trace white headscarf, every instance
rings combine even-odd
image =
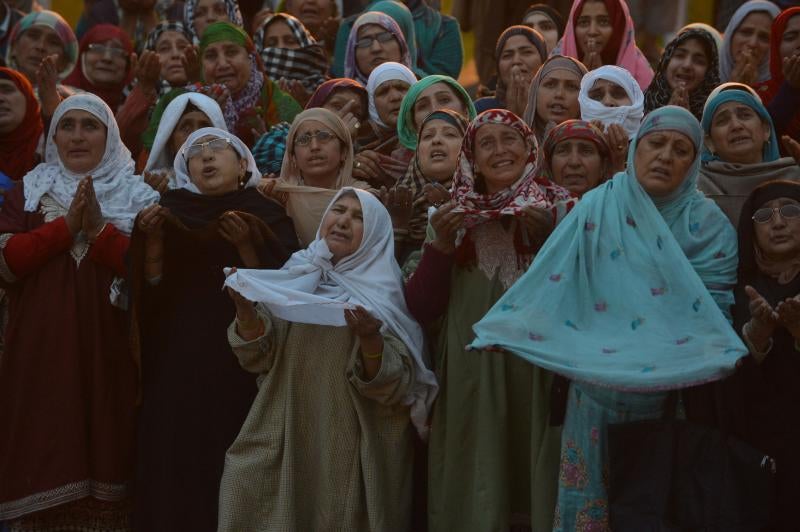
[[[218,103],[206,95],[194,92],[189,92],[178,96],[168,104],[164,111],[145,167],[145,171],[153,171],[171,167],[173,162],[168,155],[167,146],[171,137],[187,106],[191,103],[207,116],[211,122],[212,126],[227,131],[227,126]]]
[[[419,325],[410,315],[405,302],[401,272],[395,259],[392,223],[388,212],[379,200],[368,192],[347,186],[339,191],[330,204],[328,210],[345,191],[353,191],[361,202],[364,232],[360,247],[353,253],[332,265],[332,254],[318,230],[316,239],[306,249],[296,252],[280,270],[238,270],[226,278],[226,284],[250,300],[261,302],[277,317],[294,322],[345,327],[344,309],[360,305],[383,322],[382,332],[394,335],[408,347],[414,360],[415,381],[403,403],[411,406],[411,418],[420,434],[425,438],[428,412],[438,389],[435,376],[427,367],[424,358],[423,334]]]
[[[409,68],[397,62],[387,62],[381,64],[372,71],[368,79],[366,87],[368,95],[368,107],[370,119],[376,124],[383,128],[390,128],[380,118],[374,100],[374,92],[385,82],[395,80],[403,81],[409,84],[409,87],[417,82],[417,78]]]
[[[178,151],[174,160],[174,168],[177,188],[182,188],[197,194],[201,194],[201,192],[193,182],[189,173],[187,161],[184,157],[184,151],[202,137],[207,136],[229,139],[234,150],[243,158],[247,160],[247,171],[249,175],[245,188],[255,187],[259,182],[261,175],[252,154],[245,144],[236,136],[223,129],[212,127],[198,129],[190,135]]]
[[[137,214],[146,207],[159,201],[159,194],[146,184],[140,176],[134,174],[135,166],[130,152],[121,141],[118,126],[111,110],[103,100],[91,93],[82,93],[65,98],[57,108],[53,116],[45,147],[45,160],[24,176],[25,212],[36,212],[43,195],[47,194],[63,208],[68,209],[76,192],[79,182],[88,175],[92,175],[95,192],[103,217],[123,233],[130,234]],[[99,165],[85,174],[76,174],[67,169],[59,158],[57,147],[54,140],[58,125],[64,115],[70,110],[82,110],[90,113],[107,127],[105,151]]]
[[[581,118],[585,121],[600,120],[606,127],[612,124],[620,124],[627,133],[629,138],[633,138],[638,130],[644,114],[644,95],[638,83],[626,69],[612,65],[605,65],[589,72],[581,79],[581,86],[578,99],[581,111]],[[600,102],[589,98],[588,94],[594,85],[596,81],[600,79],[610,81],[622,87],[632,102],[631,106],[607,107]]]
[[[734,34],[745,18],[753,12],[763,12],[768,13],[773,20],[781,13],[780,8],[771,2],[763,0],[750,0],[741,5],[734,13],[723,33],[723,41],[719,56],[720,74],[720,79],[722,83],[730,81],[735,62],[732,55],[731,42]],[[768,51],[766,56],[758,67],[757,82],[764,82],[769,80],[771,76],[769,66],[769,59],[770,55]]]

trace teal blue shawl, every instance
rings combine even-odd
[[[476,336],[470,348],[507,350],[537,365],[578,380],[636,392],[681,388],[725,377],[748,352],[727,321],[736,280],[737,246],[736,232],[718,207],[696,190],[702,134],[698,120],[684,108],[666,106],[647,115],[629,153],[628,171],[618,173],[612,180],[586,194],[545,243],[528,272],[516,282],[474,328]],[[651,199],[635,177],[634,156],[639,139],[655,131],[678,131],[691,139],[698,153],[681,187],[668,197]]]

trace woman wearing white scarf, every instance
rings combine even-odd
[[[205,114],[211,126],[227,131],[227,126],[218,103],[206,95],[194,92],[189,92],[178,96],[167,105],[161,117],[156,135],[144,169],[145,172],[156,172],[169,176],[168,188],[177,188],[172,167],[174,155],[173,138],[184,114],[188,114],[187,107],[194,106],[194,110]]]
[[[174,165],[176,188],[188,190],[197,194],[201,193],[189,174],[187,159],[185,155],[187,149],[204,137],[214,138],[227,139],[232,147],[242,159],[247,160],[246,171],[240,182],[241,188],[248,188],[257,186],[261,177],[254,158],[251,152],[241,139],[224,129],[216,127],[206,127],[193,132],[186,140],[174,159]]]
[[[227,278],[226,285],[246,298],[263,303],[257,320],[251,307],[237,295],[237,320],[229,329],[229,340],[243,367],[259,375],[260,391],[235,443],[229,448],[220,491],[220,530],[408,530],[410,523],[410,419],[423,437],[427,431],[428,410],[437,392],[436,378],[424,362],[422,328],[410,317],[405,303],[401,273],[395,260],[391,219],[384,206],[370,193],[349,187],[339,191],[326,212],[314,243],[293,255],[280,271],[238,270]],[[373,336],[377,334],[383,347],[368,352],[367,339],[352,316],[360,313],[359,323],[371,322]],[[308,500],[314,500],[315,512],[299,511]],[[334,230],[349,236],[347,252]],[[330,435],[325,438],[308,437],[309,432]],[[357,241],[358,219],[364,235]],[[258,332],[245,325],[257,321]],[[346,309],[359,309],[346,316]]]
[[[638,130],[644,114],[644,95],[639,85],[633,77],[626,69],[612,65],[606,65],[589,72],[581,79],[581,86],[578,99],[581,111],[581,119],[588,122],[600,121],[607,129],[609,125],[620,124],[625,131],[629,139],[634,137]],[[604,80],[617,85],[623,89],[631,103],[627,105],[609,106],[602,99],[598,100],[591,97],[592,90],[598,80]]]
[[[416,77],[410,69],[404,65],[396,62],[386,62],[375,68],[370,75],[367,82],[368,104],[370,118],[373,123],[383,129],[396,129],[386,124],[381,118],[375,103],[375,93],[381,85],[388,81],[398,81],[405,82],[409,87],[418,81]]]

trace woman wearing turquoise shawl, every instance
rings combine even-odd
[[[725,83],[710,93],[703,112],[702,125],[705,135],[705,148],[703,153],[698,188],[716,202],[734,225],[739,223],[741,208],[749,194],[760,184],[777,179],[800,181],[800,168],[792,157],[781,157],[776,132],[768,110],[750,87],[739,83]]]
[[[616,174],[612,180],[585,194],[574,210],[552,233],[529,270],[473,328],[476,336],[471,349],[511,352],[539,367],[551,370],[572,379],[562,436],[557,508],[553,531],[608,530],[606,424],[659,418],[667,390],[684,388],[724,378],[748,352],[728,322],[736,281],[737,243],[735,231],[718,207],[696,190],[703,131],[691,112],[670,105],[649,113],[632,143],[626,171]]]

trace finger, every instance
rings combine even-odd
[[[762,299],[760,295],[752,286],[746,284],[745,288],[745,292],[751,302],[757,302],[761,299]]]

